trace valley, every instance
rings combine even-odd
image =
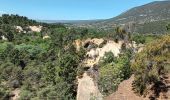
[[[155,1],[150,3],[135,7],[113,18],[107,19],[85,20],[34,20],[27,17],[16,14],[3,14],[0,17],[0,100],[170,100],[170,7],[170,1]]]

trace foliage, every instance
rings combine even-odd
[[[0,71],[1,69],[0,76],[1,85],[0,92],[0,98],[4,98],[8,97],[12,89],[19,88],[21,91],[20,98],[21,100],[30,99],[46,99],[47,98],[51,100],[56,99],[61,99],[70,100],[75,99],[76,95],[77,86],[76,85],[77,68],[80,61],[84,59],[85,51],[83,50],[77,52],[73,44],[72,44],[75,39],[81,37],[71,29],[67,29],[64,25],[56,24],[43,24],[44,28],[41,33],[16,33],[12,26],[19,25],[23,26],[34,25],[38,24],[33,21],[29,20],[26,18],[13,16],[13,15],[7,16],[9,15],[3,15],[2,19],[4,24],[0,25],[1,27],[2,35],[6,35],[8,32],[8,30],[13,32],[14,37],[10,40],[8,37],[9,42],[0,40]],[[42,40],[42,33],[47,33],[52,38],[48,40]],[[16,18],[16,23],[12,20]],[[18,22],[18,20],[23,20],[23,22]],[[7,84],[1,84],[5,82]]]
[[[121,27],[116,27],[115,29],[114,40],[117,44],[119,40],[125,40],[123,41],[128,42],[132,39],[129,38],[131,38],[131,34],[128,32],[127,31],[125,28]]]
[[[134,34],[132,37],[133,42],[134,40],[137,44],[141,43],[144,44],[146,40],[145,36],[141,34],[142,35],[138,34]]]
[[[28,100],[32,99],[32,98],[34,94],[30,91],[26,90],[22,90],[21,94],[20,92],[20,96],[19,100]]]
[[[149,43],[155,40],[155,39],[159,39],[161,36],[162,35],[148,34],[133,34],[132,36],[132,40],[136,42],[138,44],[143,43],[141,44]]]
[[[136,55],[134,62],[132,65],[132,69],[133,69],[135,75],[135,79],[133,84],[134,88],[134,90],[138,93],[142,95],[146,93],[148,93],[147,92],[146,88],[151,84],[155,84],[160,81],[160,77],[165,71],[166,62],[169,62],[170,53],[169,49],[170,41],[170,36],[168,35],[166,35],[156,41],[152,41],[154,42],[148,44],[144,50],[140,53]]]
[[[107,42],[107,40],[103,40],[105,41],[103,42],[99,45],[99,48],[102,48]]]
[[[145,22],[147,23],[137,25],[136,30],[136,32],[143,34],[151,34],[149,33],[156,34],[165,34],[167,31],[166,26],[168,21],[169,23],[169,20],[161,20],[163,21],[159,20],[161,21]]]
[[[10,92],[9,91],[6,86],[4,89],[4,86],[3,88],[1,84],[0,87],[0,99],[2,100],[6,100],[10,98],[8,97]]]
[[[100,91],[105,95],[109,95],[110,94],[117,89],[117,87],[120,83],[121,82],[126,79],[130,77],[131,73],[130,64],[130,55],[128,51],[126,52],[118,58],[114,58],[113,55],[114,54],[108,53],[106,54],[106,58],[104,58],[104,62],[103,63],[105,64],[101,64],[101,66],[99,70],[99,83],[98,81]]]
[[[169,32],[170,28],[170,24],[169,23],[166,27],[166,28]]]
[[[107,65],[105,64],[111,63],[115,61],[115,58],[112,52],[106,52],[104,57],[102,58],[100,62],[102,65]]]
[[[85,58],[86,51],[82,48],[80,48],[80,51],[76,51],[76,49],[73,44],[76,39],[97,38],[101,38],[108,37],[111,39],[116,39],[115,35],[120,39],[126,39],[130,38],[128,33],[126,33],[124,29],[119,28],[112,32],[102,31],[93,29],[79,28],[68,28],[61,24],[51,24],[39,23],[22,16],[14,15],[3,15],[0,18],[0,37],[4,35],[4,36],[8,38],[8,41],[0,40],[0,90],[0,99],[8,99],[13,89],[18,88],[21,90],[20,99],[23,100],[27,99],[28,100],[32,99],[39,100],[45,100],[47,99],[52,100],[56,99],[67,100],[73,100],[76,98],[76,94],[77,86],[76,77],[82,74],[86,69],[81,67],[83,66],[79,63]],[[101,60],[100,64],[99,73],[99,89],[105,96],[116,90],[119,83],[130,76],[131,72],[130,66],[131,54],[130,50],[125,50],[118,58],[114,57],[112,53],[106,53],[105,57]],[[33,32],[21,33],[16,32],[14,26],[18,26],[25,28],[30,25],[42,25],[43,27],[42,31],[37,33]],[[160,36],[148,36],[144,35],[140,36],[138,35],[133,37],[133,39],[139,42],[144,42],[151,41],[155,39]],[[152,51],[151,45],[150,48],[147,52],[142,54],[142,58],[148,56],[153,53]],[[161,60],[165,58],[161,56],[162,57],[151,57],[147,59]],[[45,35],[50,36],[50,39],[45,39],[41,38]],[[156,74],[152,74],[157,69],[155,69],[148,75],[156,76]],[[158,48],[162,46],[161,44],[152,48]],[[103,41],[105,42],[98,47],[102,47],[107,41]],[[138,73],[138,70],[143,71],[139,67],[135,73]],[[155,52],[154,55],[161,53],[159,52]],[[160,43],[164,43],[166,41],[159,41]],[[136,77],[140,76],[139,73]],[[144,63],[140,63],[141,65]]]
[[[10,14],[12,15],[4,14],[3,14],[1,19],[1,23],[4,24],[16,25],[21,26],[33,25],[37,24],[37,22],[33,20],[28,20],[28,18],[23,16],[16,15]]]

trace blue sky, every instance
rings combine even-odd
[[[24,16],[26,16],[32,19],[52,20],[78,20],[97,19],[104,19],[111,18],[118,15],[123,12],[133,7],[141,5],[154,1],[155,0],[0,0],[0,11],[1,15],[3,13],[18,14]]]

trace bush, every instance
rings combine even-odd
[[[115,60],[114,56],[112,52],[106,52],[104,57],[100,60],[100,64],[102,64],[100,66],[110,63],[115,61]]]
[[[34,96],[34,94],[30,91],[26,90],[23,90],[20,92],[20,96],[19,100],[29,100],[33,98]]]
[[[141,95],[146,94],[147,92],[146,88],[150,85],[152,84],[156,84],[160,81],[161,77],[161,75],[165,73],[165,70],[166,62],[169,62],[170,54],[170,48],[169,50],[170,42],[170,37],[169,35],[165,35],[167,36],[164,36],[160,39],[156,40],[151,43],[147,44],[146,48],[143,51],[136,55],[134,62],[132,64],[132,68],[134,72],[135,76],[135,79],[133,83],[134,90]]]
[[[0,99],[3,100],[9,100],[9,96],[10,92],[7,88],[6,86],[0,84]]]
[[[141,43],[144,44],[146,40],[145,36],[141,34],[136,34],[132,35],[132,40],[136,42],[137,44]]]
[[[99,89],[103,95],[108,95],[110,94],[117,89],[117,87],[120,83],[121,82],[126,79],[130,77],[131,73],[130,64],[130,58],[128,52],[126,52],[118,58],[114,58],[116,60],[113,60],[113,56],[114,55],[109,55],[112,53],[108,53],[107,56],[108,57],[104,59],[108,59],[112,58],[112,59],[112,60],[106,60],[110,62],[105,62],[104,64],[100,64],[103,66],[100,66],[99,73],[99,79],[98,83],[99,85]]]
[[[55,100],[53,99],[61,100],[59,99],[63,100],[61,99],[68,100],[74,100],[74,97],[72,96],[73,94],[69,92],[70,88],[68,84],[62,81],[58,81],[56,85],[48,85],[48,86],[44,88],[40,88],[42,89],[38,92],[38,98],[41,100],[48,100],[46,99],[51,100]]]
[[[99,48],[102,48],[107,42],[107,40],[104,40],[99,46]]]

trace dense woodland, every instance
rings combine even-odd
[[[116,40],[123,39],[124,35],[129,35],[129,41],[135,41],[138,43],[146,44],[146,48],[140,53],[136,55],[133,53],[131,49],[124,49],[122,55],[118,58],[114,57],[112,53],[106,53],[102,61],[99,65],[100,73],[98,84],[102,94],[107,96],[117,89],[118,84],[124,80],[129,78],[133,74],[135,73],[134,90],[141,95],[145,94],[147,86],[152,83],[158,83],[161,75],[167,72],[169,66],[170,50],[170,37],[168,34],[164,36],[162,35],[146,34],[142,34],[138,33],[134,34],[127,33],[119,28],[116,28],[114,32],[97,31],[92,29],[80,28],[69,28],[61,24],[51,24],[39,23],[33,20],[29,20],[28,18],[16,15],[3,15],[0,18],[0,36],[4,36],[8,39],[4,41],[1,37],[0,44],[0,100],[8,100],[12,95],[11,91],[17,88],[21,88],[20,100],[55,100],[53,99],[62,100],[75,100],[77,92],[77,82],[76,78],[79,74],[80,68],[80,62],[84,59],[86,51],[85,49],[81,48],[82,49],[78,52],[73,44],[74,40],[78,39],[95,38],[103,38]],[[43,27],[42,32],[32,32],[20,33],[16,31],[15,26],[21,26],[26,29],[26,27],[33,25],[42,25]],[[52,38],[46,39],[41,38],[46,35],[48,35]],[[170,30],[170,25],[167,25],[166,29]]]

